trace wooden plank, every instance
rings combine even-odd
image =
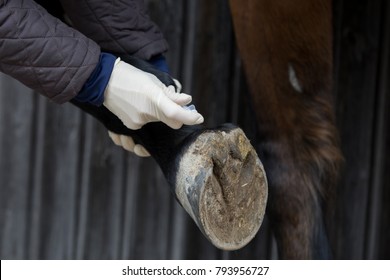
[[[137,206],[134,211],[135,222],[133,245],[133,258],[140,259],[163,259],[167,258],[167,252],[166,247],[168,243],[169,235],[169,206],[171,197],[171,193],[167,184],[160,170],[157,169],[157,164],[151,159],[140,161],[140,175],[137,194]]]
[[[89,149],[90,157],[88,160],[88,166],[83,170],[84,176],[89,176],[85,180],[87,186],[84,201],[89,207],[85,210],[84,224],[85,229],[84,246],[84,253],[82,258],[95,259],[116,259],[120,257],[121,251],[121,241],[120,234],[122,231],[122,211],[124,180],[124,151],[117,149],[113,149],[114,145],[108,137],[106,129],[94,119],[91,127],[92,141],[84,148]]]
[[[40,245],[41,237],[40,239],[41,229],[40,225],[42,198],[42,178],[44,175],[43,169],[44,169],[43,163],[44,153],[44,137],[46,113],[46,107],[47,101],[35,94],[34,99],[34,113],[32,123],[33,132],[30,139],[32,147],[32,158],[30,162],[31,166],[31,180],[29,210],[30,217],[28,226],[30,230],[30,233],[28,237],[28,246],[27,250],[29,259],[35,259],[42,258],[40,252]]]
[[[335,28],[340,30],[340,38],[336,38],[336,47],[339,51],[336,60],[338,67],[338,74],[336,78],[337,88],[337,114],[339,126],[341,132],[342,148],[346,161],[338,193],[338,199],[336,211],[336,220],[333,226],[332,238],[336,247],[335,258],[350,259],[361,259],[365,257],[365,237],[367,226],[367,212],[371,173],[371,168],[374,126],[375,98],[376,81],[378,66],[380,59],[378,53],[380,32],[382,1],[343,1],[339,8],[342,8],[341,20],[335,21],[340,25]]]
[[[29,140],[32,132],[33,100],[32,91],[27,88],[15,80],[11,80],[6,76],[0,73],[0,184],[0,258],[22,259],[27,257],[25,248],[26,246],[28,231],[27,225],[28,221],[28,207],[30,176],[31,144]]]
[[[82,142],[80,146],[80,158],[79,173],[77,177],[79,186],[78,190],[77,203],[77,215],[76,238],[74,246],[75,248],[75,259],[85,259],[87,254],[86,250],[87,228],[87,224],[89,204],[88,196],[90,185],[90,175],[88,171],[90,167],[91,159],[91,148],[93,139],[93,135],[94,121],[90,116],[82,115],[81,130],[81,136]]]
[[[41,151],[43,155],[41,168],[34,170],[36,177],[42,176],[42,186],[34,197],[38,199],[42,203],[39,207],[39,224],[42,228],[40,229],[39,258],[60,259],[68,259],[74,256],[73,249],[75,225],[75,199],[77,192],[77,180],[79,140],[79,133],[78,126],[80,119],[80,112],[75,110],[73,106],[68,105],[60,106],[49,102],[45,107],[40,109],[47,110],[46,115],[48,117],[43,120],[44,132],[42,142],[37,145],[44,145]]]
[[[377,231],[379,235],[375,243],[376,248],[376,252],[373,258],[378,259],[390,260],[390,225],[389,221],[390,211],[390,173],[388,172],[390,169],[390,157],[386,156],[384,162],[382,166],[384,171],[383,175],[381,196],[382,200],[381,202],[380,215],[379,223]],[[384,142],[385,142],[384,146],[383,155],[390,155],[390,115],[388,110],[387,113],[386,120],[386,125]],[[387,108],[390,108],[390,84],[388,83],[386,92],[387,98]]]
[[[390,185],[386,181],[389,177],[386,171],[389,170],[389,163],[388,156],[390,153],[389,147],[386,142],[389,137],[390,119],[390,84],[389,80],[390,62],[390,18],[385,15],[390,15],[390,5],[388,1],[384,1],[381,16],[382,17],[380,47],[380,55],[379,70],[377,82],[375,113],[375,132],[373,142],[374,156],[371,167],[372,171],[370,201],[368,209],[368,227],[366,239],[366,258],[371,259],[383,258],[390,255],[385,248],[390,248],[381,244],[386,244],[386,240],[390,232],[386,227],[388,219],[389,207],[390,195],[387,190]]]

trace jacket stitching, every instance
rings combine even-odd
[[[127,53],[126,49],[119,43],[115,37],[114,38],[110,32],[108,32],[108,31],[105,24],[101,21],[99,17],[98,18],[95,12],[92,8],[87,0],[84,0],[88,9],[90,10],[93,15],[95,19],[103,28],[108,36],[114,41],[116,45],[122,49],[125,53]]]

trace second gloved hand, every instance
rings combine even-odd
[[[200,124],[204,120],[202,116],[195,111],[186,110],[182,106],[190,103],[192,99],[189,95],[181,93],[176,93],[173,86],[167,87],[154,76],[122,61],[118,58],[115,63],[112,73],[104,94],[104,105],[113,113],[130,129],[138,129],[148,122],[162,121],[172,128],[176,129],[180,128],[183,124],[188,125]]]
[[[142,145],[138,144],[135,143],[132,137],[124,135],[117,134],[113,132],[109,131],[108,130],[108,134],[111,139],[116,145],[121,147],[128,151],[133,153],[140,157],[148,157],[151,155],[150,154]]]

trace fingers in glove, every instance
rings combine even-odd
[[[136,144],[134,148],[134,152],[137,156],[142,157],[148,157],[152,156],[150,154],[142,145]]]
[[[168,86],[165,91],[165,95],[170,99],[177,104],[181,106],[187,105],[187,104],[191,103],[192,99],[193,98],[189,95],[184,93],[176,92],[175,91],[173,86]]]
[[[108,131],[109,136],[116,145],[121,147],[128,151],[136,154],[137,156],[142,157],[148,157],[151,155],[150,154],[143,146],[139,144],[135,144],[133,139],[129,136],[121,135]]]
[[[135,144],[135,143],[132,137],[123,135],[120,135],[122,146],[125,150],[135,153],[137,156],[142,157],[149,157],[150,155],[148,151],[141,145],[139,144]]]
[[[162,114],[163,115],[158,118],[172,128],[176,129],[180,128],[183,124],[190,125],[200,124],[203,123],[204,119],[202,115],[195,111],[187,110],[179,105],[175,103],[166,96],[162,96],[160,100],[159,104]]]
[[[130,152],[134,152],[135,143],[134,142],[132,138],[127,136],[117,134],[110,131],[108,131],[108,134],[110,138],[111,138],[115,145],[119,146]]]
[[[136,145],[133,140],[132,137],[127,136],[123,135],[120,135],[121,143],[122,143],[122,147],[126,150],[134,153],[134,150]]]
[[[108,131],[108,134],[111,139],[114,143],[115,145],[120,146],[121,146],[121,142],[120,137],[119,135],[110,131]]]

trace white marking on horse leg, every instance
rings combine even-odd
[[[289,62],[288,67],[288,72],[289,80],[293,88],[298,92],[302,93],[302,89],[301,84],[300,84],[295,71],[292,65]]]

